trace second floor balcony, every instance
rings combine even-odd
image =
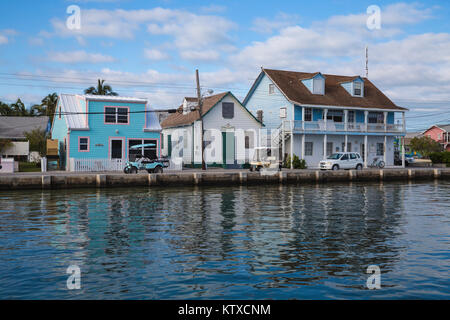
[[[308,132],[324,132],[335,133],[355,132],[386,133],[405,133],[405,129],[402,124],[374,123],[348,122],[336,122],[332,120],[306,121],[286,120],[281,124],[281,129],[288,132],[292,131],[297,133]]]

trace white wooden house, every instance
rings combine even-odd
[[[204,157],[206,163],[210,166],[220,166],[228,168],[239,168],[245,165],[253,156],[254,148],[258,146],[259,132],[263,125],[251,112],[247,110],[231,92],[225,92],[203,98],[202,109],[202,117],[200,117],[197,98],[185,98],[177,113],[172,114],[161,123],[162,131],[161,152],[163,156],[168,156],[174,159],[182,159],[184,166],[198,167],[202,164],[201,146],[202,124],[203,117],[203,133],[205,145]]]

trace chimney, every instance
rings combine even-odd
[[[262,123],[263,123],[263,110],[257,110],[257,114],[256,117],[258,120],[259,121]]]

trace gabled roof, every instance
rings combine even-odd
[[[48,123],[49,121],[49,117],[45,116],[28,117],[22,116],[0,116],[0,139],[25,139],[25,133],[35,129],[39,129],[43,131],[47,130]]]
[[[434,125],[433,125],[424,131],[424,133],[435,127],[436,127],[446,132],[450,132],[450,124],[436,124]]]
[[[366,78],[361,78],[364,82],[364,97],[355,97],[351,95],[342,87],[341,83],[352,82],[360,76],[344,76],[324,74],[325,80],[325,95],[316,95],[310,92],[301,80],[310,79],[319,73],[311,73],[266,69],[262,69],[261,74],[255,82],[244,101],[244,105],[246,104],[257,84],[263,75],[267,75],[284,95],[287,99],[293,103],[301,105],[315,105],[362,108],[384,109],[404,111],[408,109],[397,106],[376,87],[371,81]]]
[[[179,106],[176,113],[169,115],[161,124],[161,128],[167,128],[184,126],[193,124],[196,121],[200,119],[200,113],[198,110],[192,111],[186,114],[183,114],[183,106]],[[250,111],[246,108],[240,102],[230,91],[225,92],[203,98],[202,116],[204,116],[219,103],[223,100],[226,96],[231,95],[258,123],[260,123]],[[197,102],[198,98],[191,98],[196,100]]]

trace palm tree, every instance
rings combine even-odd
[[[56,109],[58,101],[58,97],[57,93],[51,93],[53,94],[49,94],[44,98],[42,99],[41,104],[40,106],[33,106],[33,107],[36,111],[38,115],[46,115],[50,118],[50,123],[52,123],[53,117],[56,111]]]
[[[84,91],[85,94],[100,95],[118,96],[118,93],[114,92],[110,86],[104,83],[105,80],[99,79],[98,80],[97,88],[93,87],[94,86],[90,87]]]

